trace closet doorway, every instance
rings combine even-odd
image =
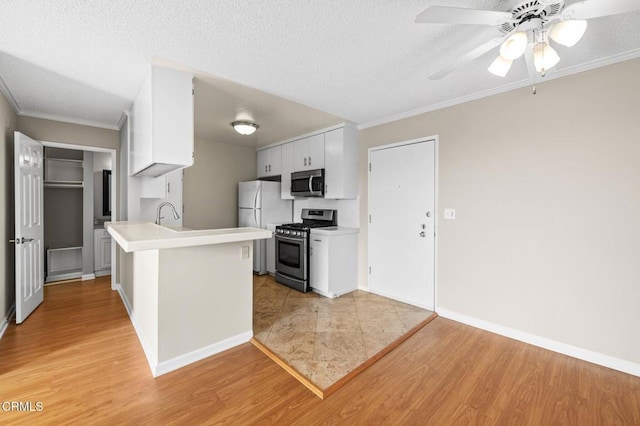
[[[114,255],[110,237],[104,228],[104,222],[114,220],[116,209],[115,184],[116,150],[43,141],[44,151],[44,181],[43,196],[44,218],[45,281],[47,285],[55,284],[71,280],[89,280],[98,276],[111,275],[115,277],[115,262],[110,262]]]

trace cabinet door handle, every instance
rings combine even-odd
[[[265,165],[265,172],[269,171],[267,169],[267,165]]]
[[[307,157],[304,157],[304,166],[307,166]]]
[[[311,157],[308,157],[308,165],[311,166]]]
[[[268,168],[269,173],[271,170],[271,166],[269,163]]]

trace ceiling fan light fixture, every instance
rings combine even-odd
[[[496,58],[488,68],[488,71],[497,76],[501,77],[505,77],[511,67],[513,60],[505,58],[501,55]]]
[[[547,43],[538,43],[533,47],[533,52],[534,64],[537,72],[541,73],[545,72],[557,64],[560,60],[560,58],[554,49]]]
[[[572,47],[581,39],[585,32],[587,27],[587,20],[567,20],[565,21],[561,21],[555,24],[551,29],[549,35],[555,42],[568,47]]]
[[[510,60],[514,60],[518,58],[523,55],[527,47],[528,41],[527,33],[521,31],[513,34],[506,39],[502,44],[500,48],[500,55],[505,59]]]
[[[236,132],[240,134],[245,136],[253,134],[259,126],[254,123],[246,121],[235,121],[231,123],[231,124]]]

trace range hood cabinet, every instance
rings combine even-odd
[[[184,72],[152,65],[151,71],[135,101],[130,114],[131,126],[130,155],[130,176],[141,176],[158,177],[172,171],[193,165],[194,130],[193,75]]]

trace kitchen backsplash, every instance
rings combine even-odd
[[[294,221],[299,222],[301,221],[301,210],[304,208],[312,208],[333,209],[338,210],[338,226],[359,228],[359,199],[353,200],[335,200],[320,198],[308,198],[306,199],[295,199],[293,205]]]

